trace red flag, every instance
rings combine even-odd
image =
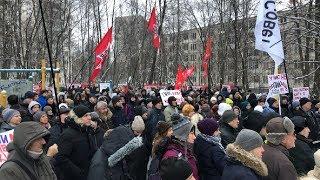
[[[183,83],[183,70],[180,64],[179,66],[178,64],[178,68],[176,76],[175,89],[180,89]]]
[[[212,56],[212,38],[209,36],[208,35],[207,41],[205,46],[205,50],[202,61],[203,72],[204,71],[203,75],[205,78],[208,74],[208,63],[210,59]]]
[[[153,42],[152,43],[154,48],[159,49],[160,45],[160,38],[156,32],[154,32],[153,37]]]
[[[156,11],[155,7],[153,7],[150,18],[149,17],[148,26],[148,31],[153,33],[154,32],[156,31],[156,20],[157,22],[156,15]]]
[[[186,81],[188,77],[192,76],[194,71],[194,66],[191,66],[191,67],[185,70],[183,74],[184,76],[184,81]]]
[[[112,40],[112,27],[111,27],[99,43],[95,49],[95,62],[94,69],[89,79],[90,82],[95,81],[96,77],[100,74],[103,64],[108,57],[108,52],[110,48]]]

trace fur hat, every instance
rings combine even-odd
[[[220,121],[221,119],[221,122],[228,124],[230,122],[236,118],[237,118],[237,116],[234,111],[230,110],[225,111],[222,115]]]
[[[215,119],[211,118],[207,118],[203,120],[202,120],[197,123],[198,130],[203,134],[207,135],[212,136],[214,132],[218,130],[219,126],[218,122]]]
[[[247,129],[242,129],[237,136],[235,141],[234,144],[241,147],[243,149],[247,151],[250,151],[258,147],[262,146],[263,142],[263,140],[259,134],[255,131]]]
[[[141,116],[136,116],[135,115],[134,120],[132,123],[131,127],[133,131],[142,132],[145,130],[145,125],[143,120]]]
[[[267,141],[275,145],[279,145],[282,141],[285,136],[289,133],[295,132],[294,131],[294,125],[290,119],[286,117],[285,118],[277,117],[272,119],[266,124],[266,130],[267,134],[266,137]]]
[[[194,127],[192,123],[187,119],[183,118],[182,118],[177,122],[172,122],[174,123],[172,129],[173,127],[173,135],[178,139],[181,141],[187,141],[189,133],[194,129]]]
[[[232,108],[229,104],[225,103],[220,103],[218,107],[218,115],[221,116],[222,116],[225,111],[233,109]]]
[[[165,135],[166,135],[167,131],[172,127],[170,123],[164,121],[160,121],[157,123],[156,130],[157,128],[157,132],[160,136]]]
[[[5,109],[3,112],[2,117],[3,115],[3,120],[8,123],[10,123],[10,120],[16,115],[20,115],[20,112],[14,109]]]
[[[78,105],[80,106],[76,106],[73,110],[74,112],[77,117],[81,118],[86,114],[92,111],[88,108],[89,107],[82,105]]]
[[[166,180],[173,180],[182,179],[184,180],[191,176],[193,172],[192,173],[192,169],[188,162],[185,160],[180,158],[174,157],[175,158],[170,158],[162,160],[160,166],[160,173],[161,179]]]
[[[306,118],[301,116],[295,116],[291,118],[291,120],[295,127],[295,132],[296,134],[300,132],[306,127],[308,127],[306,123]]]

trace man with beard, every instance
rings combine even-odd
[[[114,128],[119,126],[120,125],[126,125],[128,122],[124,112],[123,101],[122,101],[120,96],[117,95],[112,98],[112,102],[113,108],[111,110],[113,115],[111,119]]]

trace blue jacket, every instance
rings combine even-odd
[[[206,141],[203,137],[198,135],[195,141],[194,146],[194,152],[198,161],[198,165],[199,175],[201,180],[220,180],[226,163],[227,157],[224,151],[220,148],[218,144],[211,142]]]
[[[40,97],[39,95],[38,102],[41,106],[42,110],[47,104],[47,101],[46,96],[45,98],[42,94]]]

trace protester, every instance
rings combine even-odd
[[[33,180],[37,179],[42,180],[56,180],[57,178],[50,164],[49,159],[45,154],[43,149],[47,139],[50,134],[48,130],[43,127],[38,123],[34,122],[24,122],[15,127],[15,131],[13,137],[13,142],[9,143],[7,147],[9,153],[8,160],[1,166],[0,173],[0,178],[6,180]],[[54,146],[49,148],[47,155],[53,156],[57,153],[57,148],[58,147]]]
[[[203,117],[199,112],[199,106],[200,105],[196,104],[194,106],[194,112],[192,116],[191,115],[190,120],[192,123],[196,128],[196,135],[198,135],[200,133],[197,126],[198,125],[196,124],[204,119]]]
[[[215,179],[217,180],[221,179],[221,176],[226,163],[227,156],[221,142],[219,127],[218,122],[214,119],[210,119],[208,118],[201,121],[197,124],[200,134],[198,134],[194,144],[194,152],[196,156],[198,163],[199,167],[198,167],[200,179],[205,180]]]
[[[86,180],[90,163],[90,160],[92,156],[90,153],[92,152],[90,147],[87,128],[91,125],[90,109],[83,105],[79,105],[74,108],[70,113],[70,117],[67,121],[68,128],[62,132],[58,142],[59,152],[55,158],[56,162],[56,166],[58,179],[66,180],[69,179],[73,179]]]
[[[320,150],[318,150],[314,153],[314,157],[315,163],[314,169],[308,172],[306,177],[303,177],[299,179],[302,180],[319,180],[320,178]]]
[[[164,113],[166,123],[167,122],[172,123],[171,120],[171,118],[172,114],[177,113],[178,113],[177,104],[177,100],[174,96],[170,96],[168,99],[168,101],[169,105],[165,108],[163,113]]]
[[[41,110],[41,108],[40,104],[36,101],[31,101],[29,105],[28,106],[29,113],[31,114],[32,117],[36,112],[37,112]]]
[[[267,123],[266,128],[267,136],[266,134],[267,143],[263,147],[265,151],[262,158],[266,164],[268,168],[268,176],[263,179],[267,180],[297,180],[297,173],[292,163],[289,159],[289,154],[288,149],[294,148],[295,144],[294,125],[290,119],[285,117],[285,118],[278,117],[272,119]]]
[[[53,120],[52,126],[49,130],[51,135],[50,136],[48,143],[48,146],[50,146],[54,144],[58,143],[60,137],[63,131],[67,129],[68,125],[67,126],[66,120],[69,115],[70,109],[68,108],[60,108],[59,111],[60,115]]]
[[[221,140],[223,147],[225,147],[229,144],[234,142],[238,133],[238,131],[237,129],[239,125],[239,121],[237,116],[232,110],[228,110],[224,112],[221,118],[219,124],[220,122]]]
[[[258,133],[254,131],[246,129],[242,129],[236,138],[235,142],[227,146],[226,151],[229,157],[229,158],[223,172],[221,180],[236,180],[240,179],[247,180],[258,180],[262,177],[268,175],[268,170],[266,165],[261,159],[264,152],[264,148],[262,147],[263,143],[262,139]]]
[[[304,117],[298,116],[296,116],[292,118],[291,119],[295,126],[295,132],[296,136],[295,147],[290,149],[289,150],[291,159],[294,166],[298,174],[301,175],[307,174],[314,166],[315,165],[314,161],[313,154],[314,153],[310,145],[312,145],[312,140],[308,139],[310,131],[310,130],[307,125],[306,120]]]
[[[21,116],[19,111],[12,109],[5,109],[4,111],[3,109],[2,116],[4,121],[1,125],[0,129],[0,133],[8,131],[15,129],[15,127],[21,123]]]
[[[157,132],[153,141],[152,146],[152,157],[155,157],[155,152],[158,148],[159,145],[164,138],[169,138],[173,135],[173,131],[172,126],[170,123],[163,121],[159,121],[156,126]],[[179,116],[178,119],[180,119],[181,118],[179,114],[175,114],[174,113],[173,118],[172,117],[170,118],[176,120],[174,116]],[[170,121],[172,121],[171,119]]]
[[[263,116],[267,116],[271,114],[279,114],[279,103],[277,99],[271,97],[267,99],[268,106],[264,107],[262,114],[263,112]]]
[[[47,105],[47,101],[48,91],[46,90],[42,90],[38,98],[38,100],[37,100],[42,108],[46,106]]]
[[[108,107],[108,105],[107,103],[103,101],[99,101],[96,105],[95,110],[99,116],[99,117],[102,121],[101,125],[99,126],[105,131],[106,131],[113,128],[113,124],[112,119],[111,119],[113,115],[111,111]]]
[[[125,115],[122,102],[120,96],[114,96],[112,99],[112,103],[113,107],[111,109],[113,116],[112,114],[111,120],[113,124],[113,127],[118,127],[120,125],[126,125],[128,122]]]
[[[91,119],[91,123],[90,127],[92,128],[88,128],[89,140],[91,152],[93,154],[99,149],[102,144],[104,139],[103,139],[105,132],[106,131],[101,128],[102,123],[103,123],[98,114],[99,113],[93,112],[90,113]]]

